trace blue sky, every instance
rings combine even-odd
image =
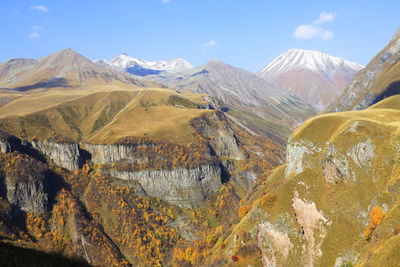
[[[201,65],[211,58],[218,58],[230,64],[255,72],[264,66],[280,54],[291,48],[309,49],[316,50],[347,59],[364,65],[386,45],[399,26],[400,0],[359,0],[309,1],[229,0],[84,0],[2,0],[0,7],[0,62],[17,57],[38,58],[65,48],[71,48],[91,59],[103,58],[110,59],[121,53],[126,53],[131,56],[148,60],[168,60],[178,57],[184,57],[194,65]]]

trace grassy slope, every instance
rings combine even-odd
[[[148,89],[133,89],[129,87],[111,86],[103,86],[85,90],[52,90],[42,93],[24,94],[0,108],[0,127],[5,130],[18,136],[25,137],[47,138],[49,134],[57,133],[78,141],[88,141],[97,143],[112,142],[119,138],[127,136],[147,136],[160,140],[179,140],[183,142],[190,141],[191,135],[190,120],[210,111],[197,109],[196,103],[205,103],[201,95],[179,95],[172,90],[156,88]],[[183,103],[194,103],[188,108],[169,101],[170,96],[186,99]]]
[[[299,174],[285,177],[285,165],[274,170],[265,182],[259,181],[245,204],[253,206],[237,225],[233,226],[231,235],[223,241],[226,246],[222,252],[216,245],[213,252],[214,255],[222,253],[228,261],[232,255],[238,255],[240,260],[235,265],[240,266],[248,264],[261,266],[260,259],[240,255],[240,248],[256,244],[256,237],[241,243],[240,231],[250,232],[261,222],[268,221],[286,231],[294,247],[284,262],[280,262],[281,257],[277,254],[277,265],[291,266],[304,264],[301,259],[304,254],[303,245],[307,245],[306,241],[300,237],[301,230],[291,206],[294,191],[298,192],[301,199],[314,202],[316,206],[332,223],[327,229],[327,233],[321,245],[322,256],[313,262],[318,266],[333,266],[338,256],[343,256],[346,261],[355,263],[355,258],[359,256],[357,264],[371,266],[398,266],[400,239],[395,230],[400,228],[400,204],[397,192],[397,185],[400,180],[399,156],[398,149],[400,142],[400,96],[394,96],[383,101],[366,110],[322,115],[307,121],[292,134],[292,141],[305,139],[322,146],[322,152],[306,157],[305,162],[309,167]],[[334,144],[338,152],[346,155],[348,149],[370,137],[376,150],[370,168],[359,168],[353,161],[349,160],[349,166],[356,176],[356,181],[340,181],[336,184],[326,184],[322,163],[326,160],[325,146],[327,141]],[[376,204],[387,208],[385,218],[374,233],[372,240],[368,242],[363,238],[363,232],[369,221],[368,213]],[[277,198],[273,205],[262,204],[261,196],[272,192]],[[235,234],[238,239],[235,243]]]

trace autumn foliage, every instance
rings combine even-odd
[[[241,206],[238,211],[238,215],[240,219],[241,218],[243,217],[250,211],[251,207],[252,206],[246,205],[242,206]]]
[[[370,223],[367,227],[364,232],[364,238],[368,241],[370,240],[373,232],[376,228],[381,222],[384,217],[384,213],[381,206],[375,206],[370,212]]]

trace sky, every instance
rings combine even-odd
[[[288,49],[293,48],[316,50],[365,65],[388,43],[399,26],[400,0],[337,0],[333,1],[263,0],[94,0],[2,0],[0,6],[0,62],[13,58],[39,58],[69,47],[92,60],[100,58],[110,59],[122,53],[126,53],[130,56],[147,60],[170,60],[177,57],[183,57],[195,66],[203,64],[212,58],[217,58],[229,64],[254,72],[259,70]]]

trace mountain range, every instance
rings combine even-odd
[[[17,91],[26,91],[38,89],[63,88],[85,88],[99,85],[110,84],[137,86],[144,86],[145,84],[132,77],[120,72],[98,66],[86,58],[70,49],[65,49],[56,53],[36,60],[30,59],[12,59],[0,64],[0,88],[7,89],[11,89]]]
[[[130,57],[126,54],[121,54],[110,61],[103,59],[99,59],[94,61],[94,63],[99,65],[113,68],[124,71],[124,72],[140,76],[144,76],[154,74],[159,74],[165,72],[176,73],[183,72],[192,68],[193,66],[183,58],[178,58],[168,61],[147,61]]]
[[[316,113],[316,110],[310,105],[295,96],[283,91],[278,90],[271,86],[266,82],[252,73],[232,66],[217,59],[212,59],[203,65],[191,69],[181,74],[172,74],[150,75],[144,78],[148,81],[152,81],[163,84],[170,88],[174,88],[179,92],[188,92],[206,94],[214,97],[230,108],[234,114],[241,118],[241,123],[256,131],[267,132],[280,132],[280,134],[285,132],[284,125],[296,125],[305,119]],[[269,123],[268,127],[262,131],[263,124],[260,124],[260,119]]]
[[[321,111],[337,98],[347,84],[357,72],[363,68],[362,65],[316,51],[295,49],[291,49],[279,56],[255,74],[268,82],[260,87],[274,88],[293,95],[312,105],[316,110]],[[197,84],[195,80],[201,79],[205,74],[205,67],[212,67],[213,62],[223,62],[217,59],[213,59],[201,66],[194,67],[183,58],[179,58],[169,61],[157,61],[151,62],[130,57],[126,54],[122,54],[109,61],[102,59],[96,60],[93,62],[99,65],[142,77],[146,80],[156,81],[167,86],[189,89],[185,84]],[[248,85],[248,79],[255,79],[254,75],[250,78],[251,73],[247,72],[248,78],[241,83],[237,83],[234,87],[238,88],[243,85]],[[223,93],[224,89],[218,88],[219,84],[213,88],[213,95],[215,95],[217,90],[220,97]],[[203,93],[210,93],[208,89],[203,90],[190,88],[195,91]],[[239,81],[227,75],[224,79],[232,81]],[[203,83],[209,83],[204,87],[211,86],[210,81],[203,81]],[[219,64],[222,68],[228,64]],[[218,82],[223,80],[220,74]],[[263,83],[258,81],[258,88]],[[225,88],[230,86],[229,84],[225,84]],[[240,96],[244,99],[249,97]],[[245,89],[242,91],[249,91]]]
[[[256,74],[215,59],[195,68],[183,60],[148,62],[121,55],[110,61],[100,60],[93,62],[71,49],[66,49],[39,59],[12,59],[0,64],[0,262],[20,266],[72,265],[119,266],[398,266],[400,254],[400,101],[399,80],[400,34],[399,30],[388,45],[363,69],[357,72],[336,100],[335,96],[361,65],[313,51],[289,50]],[[327,110],[336,112],[316,115],[317,109]]]

